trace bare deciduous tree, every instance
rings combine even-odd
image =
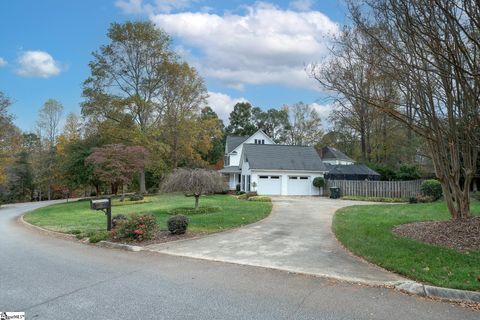
[[[441,183],[447,205],[453,219],[462,219],[470,216],[469,188],[475,172],[477,159],[480,148],[480,114],[479,110],[480,88],[480,5],[477,1],[423,0],[414,1],[402,0],[370,0],[362,7],[351,2],[350,9],[354,24],[352,31],[356,33],[352,41],[344,41],[342,52],[349,51],[354,53],[353,58],[342,61],[360,63],[368,67],[371,76],[378,79],[368,93],[355,91],[348,87],[344,87],[342,94],[367,104],[406,124],[425,140],[434,164],[436,174]],[[386,88],[395,88],[394,94],[386,94]],[[364,42],[369,44],[368,51],[363,47]],[[323,79],[317,72],[318,80]],[[386,87],[385,82],[393,84]],[[372,54],[378,58],[372,60]]]
[[[200,196],[206,194],[212,194],[216,192],[221,192],[228,189],[228,187],[223,176],[219,172],[202,169],[187,169],[179,168],[169,175],[163,183],[161,188],[165,192],[183,192],[187,195],[193,195],[195,198],[195,209],[198,209]]]

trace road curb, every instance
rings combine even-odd
[[[78,240],[75,235],[59,232],[46,229],[32,224],[24,220],[24,214],[23,214],[16,220],[18,221],[28,228],[33,229],[57,238],[61,238],[69,240]]]
[[[395,284],[394,288],[400,291],[421,296],[426,297],[449,300],[459,302],[476,303],[480,303],[480,292],[471,291],[456,289],[446,288],[427,285],[413,281],[406,281]]]

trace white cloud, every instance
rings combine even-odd
[[[6,65],[7,63],[7,61],[1,57],[0,58],[0,67],[2,67]]]
[[[49,53],[42,51],[26,51],[21,53],[21,54],[17,60],[18,66],[16,73],[21,76],[28,77],[36,77],[47,78],[58,75],[61,71],[60,65]]]
[[[331,124],[329,120],[329,117],[331,113],[334,108],[334,104],[325,104],[313,103],[309,105],[315,110],[316,110],[320,117],[322,121],[322,124],[324,128],[328,128],[332,125]]]
[[[233,98],[228,95],[222,93],[214,92],[208,92],[209,96],[207,101],[209,106],[216,112],[219,118],[223,120],[225,124],[228,124],[229,115],[233,109],[234,105],[239,102],[249,102],[245,98],[241,97],[242,98]]]
[[[315,2],[312,0],[296,0],[291,2],[290,1],[289,7],[294,10],[303,11],[309,11]]]
[[[169,33],[181,39],[184,44],[195,48],[200,51],[198,67],[202,75],[222,80],[228,86],[241,89],[247,84],[275,84],[316,89],[317,85],[313,80],[309,78],[304,70],[304,65],[319,59],[327,53],[327,44],[333,34],[338,34],[339,26],[321,12],[316,11],[300,12],[281,9],[271,4],[259,2],[252,6],[247,6],[244,15],[226,13],[221,15],[205,12],[190,12],[153,14],[149,17],[157,25]]]
[[[188,8],[192,3],[199,0],[152,0],[148,1],[140,0],[117,0],[115,3],[116,6],[121,9],[124,13],[129,14],[138,14],[142,13],[153,14],[161,12],[168,13],[174,10],[183,9]]]

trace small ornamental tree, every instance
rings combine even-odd
[[[123,186],[131,182],[135,174],[137,174],[144,169],[146,163],[147,153],[146,149],[140,146],[125,146],[121,144],[112,144],[92,149],[92,153],[85,160],[85,162],[93,165],[94,169],[94,175],[101,181],[111,184],[113,193],[117,194],[118,186],[122,187],[122,200],[124,195],[123,190]]]
[[[162,191],[167,192],[184,192],[186,196],[195,196],[195,209],[198,209],[200,196],[206,194],[212,194],[217,192],[221,192],[227,189],[228,187],[221,173],[214,171],[202,169],[188,169],[178,168],[166,178],[162,185]]]
[[[313,186],[319,188],[319,189],[324,187],[325,185],[325,179],[322,177],[318,177],[314,178],[313,182]]]

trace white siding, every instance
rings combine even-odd
[[[265,144],[275,144],[274,141],[261,131],[257,131],[256,133],[251,136],[241,144],[229,154],[230,158],[230,162],[229,165],[232,166],[238,166],[240,162],[242,152],[243,148],[243,144],[247,143],[252,145],[255,141],[255,139],[260,140],[264,140]]]

